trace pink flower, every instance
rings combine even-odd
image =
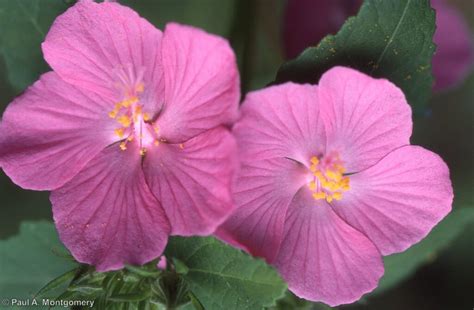
[[[235,142],[226,127],[238,115],[239,85],[235,56],[225,40],[195,28],[172,23],[167,25],[164,34],[128,8],[112,2],[98,4],[88,0],[83,0],[56,19],[42,46],[45,58],[54,71],[46,74],[7,108],[0,126],[0,166],[15,183],[26,189],[51,190],[54,218],[61,238],[78,261],[95,265],[99,271],[121,268],[125,263],[142,264],[160,256],[167,242],[168,235],[210,235],[226,218],[232,210],[230,185],[236,163]]]
[[[297,57],[305,48],[317,45],[321,39],[330,34],[336,34],[347,18],[351,15],[355,15],[362,2],[361,0],[288,0],[283,27],[284,50],[287,57],[292,58]],[[438,91],[454,86],[464,79],[468,73],[472,71],[472,65],[474,56],[473,45],[469,29],[462,15],[458,11],[443,0],[432,0],[431,5],[436,11],[436,22],[437,26],[434,38],[437,48],[433,60],[433,73],[436,79],[434,89]]]
[[[376,287],[383,272],[382,256],[402,251],[419,241],[451,210],[453,196],[448,167],[436,154],[417,146],[408,145],[412,130],[411,111],[402,92],[392,83],[383,79],[374,79],[350,68],[336,67],[323,74],[319,86],[293,84],[289,83],[250,93],[243,104],[241,118],[234,127],[242,164],[235,190],[236,211],[217,233],[220,237],[232,244],[239,245],[254,255],[263,257],[278,269],[295,294],[306,299],[334,305],[353,302]]]
[[[157,268],[161,270],[166,270],[167,266],[167,260],[165,256],[161,256],[157,264]]]
[[[455,86],[465,78],[472,70],[473,59],[474,57],[473,44],[468,26],[461,13],[447,3],[443,0],[432,0],[431,5],[436,11],[436,18],[437,28],[433,39],[437,46],[436,52],[433,58],[433,73],[436,79],[434,89],[438,91],[446,89]]]

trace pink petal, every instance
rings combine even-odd
[[[319,91],[321,106],[321,113],[326,124],[328,146],[326,152],[337,151],[344,162],[348,172],[357,172],[373,165],[389,152],[401,146],[409,144],[409,138],[412,131],[411,110],[401,90],[386,79],[375,79],[350,68],[336,67],[326,72],[322,77],[319,84]]]
[[[160,48],[162,33],[152,25],[132,10],[117,3],[107,2],[99,4],[89,0],[82,0],[56,19],[47,36],[42,46],[45,58],[50,65],[62,78],[71,83],[102,94],[114,99],[122,93],[117,93],[116,84],[120,82],[119,72],[124,71],[128,77],[131,71],[133,76],[144,75],[143,79],[145,91],[154,103],[160,103],[164,92],[163,87]]]
[[[312,156],[324,152],[326,143],[323,123],[320,119],[319,114],[318,89],[316,86],[288,83],[281,85],[266,88],[262,90],[249,93],[244,101],[241,111],[241,117],[239,121],[233,128],[239,144],[243,146],[240,151],[242,160],[251,162],[268,158],[290,158],[306,164]]]
[[[156,147],[148,149],[144,164],[144,169],[147,182],[155,195],[162,204],[170,221],[173,235],[207,235],[213,233],[218,226],[229,216],[233,209],[231,194],[231,189],[234,173],[237,167],[236,148],[235,141],[229,132],[221,126],[203,133],[191,139],[180,145],[163,143]]]
[[[157,268],[161,270],[166,270],[167,266],[167,260],[165,256],[161,256],[157,264]]]
[[[374,242],[383,255],[387,255],[404,250],[424,238],[435,225],[450,212],[453,198],[453,192],[449,176],[448,168],[441,158],[435,154],[420,147],[414,146],[406,146],[393,151],[374,166],[350,177],[351,189],[344,193],[341,201],[333,201],[332,205],[337,213],[351,225],[365,234]]]
[[[274,265],[275,265],[289,285],[289,289],[298,296],[313,301],[321,301],[332,306],[353,302],[357,300],[364,294],[374,289],[383,273],[383,265],[381,256],[372,242],[361,233],[348,225],[336,215],[325,201],[321,200],[317,201],[312,198],[309,190],[302,189],[298,194],[289,209],[286,220],[284,238]]]
[[[436,81],[435,86],[435,90],[440,90],[454,86],[460,81],[464,79],[469,72],[471,72],[474,55],[472,37],[470,33],[469,28],[461,13],[444,1],[442,0],[431,0],[432,7],[436,9],[436,22],[437,26],[434,38],[437,48],[436,52],[433,58],[433,71]]]
[[[221,238],[232,244],[241,244],[254,255],[264,257],[269,263],[273,260],[282,238],[285,215],[288,206],[299,188],[307,183],[306,177],[308,169],[304,167],[312,156],[324,151],[325,139],[323,124],[319,119],[318,98],[316,86],[287,83],[248,94],[243,104],[241,119],[236,124],[233,131],[240,146],[239,155],[242,165],[234,193],[237,209],[217,234]]]
[[[51,72],[45,74],[22,95],[14,100],[5,111],[0,126],[0,164],[4,171],[17,184],[24,188],[39,190],[51,190],[63,185],[82,169],[86,164],[90,160],[114,140],[113,134],[114,124],[107,115],[107,101],[103,98],[90,93],[84,93],[59,78],[57,74]]]
[[[159,118],[158,122],[162,136],[168,140],[180,143],[218,125],[230,123],[236,118],[240,93],[239,86],[239,78],[235,56],[227,41],[219,37],[212,35],[193,27],[171,23],[166,26],[164,33],[162,51],[163,67],[165,78],[165,101],[162,113]]]
[[[272,262],[279,248],[283,235],[284,222],[287,209],[296,193],[306,182],[306,168],[294,161],[283,158],[276,158],[263,160],[247,161],[243,163],[239,173],[239,177],[236,183],[234,193],[234,200],[237,207],[235,211],[217,233],[218,237],[231,244],[245,249],[255,256],[264,257],[268,262]]]
[[[146,184],[141,165],[142,158],[138,153],[138,147],[133,143],[129,143],[127,151],[121,151],[117,145],[113,145],[106,149],[90,162],[88,166],[63,187],[52,192],[51,199],[55,221],[61,239],[76,259],[80,262],[94,265],[98,271],[104,271],[120,269],[126,264],[141,265],[157,257],[163,252],[170,229],[169,223],[160,204],[153,195]]]

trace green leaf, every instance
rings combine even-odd
[[[474,208],[462,208],[452,211],[445,219],[436,226],[426,238],[406,251],[401,253],[388,256],[384,258],[385,269],[385,273],[377,289],[372,294],[380,293],[394,286],[412,274],[415,270],[423,264],[431,261],[436,257],[437,253],[445,248],[461,233],[468,223],[473,223],[474,219]]]
[[[8,72],[8,77],[11,84],[19,91],[24,89],[38,78],[40,74],[48,70],[47,66],[43,59],[40,45],[49,29],[55,17],[65,11],[69,6],[65,1],[59,0],[24,0],[18,1],[4,0],[0,0],[0,52],[4,59]]]
[[[336,35],[327,36],[315,47],[308,48],[297,58],[286,63],[280,68],[275,83],[290,81],[305,83],[317,83],[323,73],[332,67],[338,65],[349,66],[374,76],[388,78],[402,89],[413,108],[420,109],[425,105],[430,96],[433,80],[431,72],[431,61],[435,48],[432,39],[435,29],[435,13],[431,8],[428,0],[365,0],[357,16],[348,19],[341,29]]]
[[[183,262],[176,258],[172,258],[173,264],[175,268],[177,273],[182,274],[187,274],[189,270],[189,269]]]
[[[195,310],[205,310],[204,306],[201,303],[198,299],[192,292],[188,292],[188,295],[190,299],[191,303],[193,306]]]
[[[47,283],[68,271],[78,266],[70,260],[55,256],[53,252],[55,250],[67,251],[60,242],[53,224],[48,222],[23,222],[20,227],[20,234],[9,239],[0,241],[0,268],[1,272],[0,281],[0,291],[3,296],[15,296],[15,298],[22,298],[31,297],[36,293]],[[50,289],[51,295],[54,290]]]
[[[168,257],[175,257],[187,266],[188,272],[181,276],[187,281],[190,290],[207,310],[219,309],[261,309],[266,306],[270,306],[285,293],[286,285],[274,269],[266,264],[261,259],[256,259],[211,237],[205,238],[194,237],[192,238],[172,237],[165,252]]]
[[[62,286],[70,283],[76,275],[78,270],[78,268],[74,268],[49,282],[35,295],[35,298],[43,297],[44,296],[48,293]]]
[[[148,270],[141,267],[134,266],[130,265],[126,265],[125,268],[127,270],[141,277],[147,278],[148,277],[155,278],[159,276],[161,272],[159,270],[153,271]]]
[[[142,301],[147,299],[151,296],[149,291],[141,291],[143,292],[138,292],[123,294],[119,294],[110,296],[108,299],[115,302],[131,302]]]
[[[91,284],[89,285],[70,285],[68,288],[68,290],[72,292],[77,292],[86,295],[91,295],[101,293],[102,291],[103,290],[101,285],[97,285]]]

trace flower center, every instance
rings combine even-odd
[[[122,100],[115,104],[113,110],[108,113],[109,117],[116,120],[118,125],[114,132],[117,137],[122,140],[119,146],[124,152],[127,148],[127,144],[137,138],[138,140],[140,155],[145,155],[148,147],[153,145],[158,146],[159,142],[157,135],[159,130],[157,126],[153,126],[150,121],[152,121],[152,116],[147,112],[143,111],[144,107],[140,100],[145,90],[145,86],[142,80],[143,74],[143,70],[136,74],[129,68],[126,72],[123,68],[117,72],[118,81],[115,85],[120,93],[123,94]]]
[[[310,169],[312,173],[311,179],[308,185],[312,193],[313,198],[317,200],[324,199],[328,202],[335,200],[341,200],[344,192],[350,190],[350,182],[349,177],[344,175],[345,169],[337,153],[333,153],[320,158],[316,156],[311,157],[310,162],[311,162]]]

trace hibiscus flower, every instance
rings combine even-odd
[[[0,125],[0,167],[15,183],[26,189],[51,190],[54,219],[61,239],[79,262],[93,264],[100,271],[119,269],[126,263],[142,264],[156,258],[162,253],[169,235],[210,235],[232,210],[230,185],[236,164],[234,140],[226,128],[237,116],[239,96],[239,78],[234,54],[225,40],[192,27],[169,23],[163,33],[127,7],[109,2],[98,4],[88,0],[82,0],[56,19],[42,46],[45,59],[54,70],[43,75],[7,108]]]
[[[349,68],[335,67],[324,74],[318,86],[288,83],[249,93],[243,104],[241,118],[234,127],[242,166],[238,176],[235,191],[236,210],[218,232],[220,237],[232,244],[242,247],[254,255],[263,257],[277,268],[289,285],[289,289],[300,297],[314,301],[321,301],[333,306],[354,301],[375,288],[383,272],[382,256],[403,251],[426,236],[433,227],[450,212],[453,196],[448,167],[439,156],[421,147],[410,145],[409,139],[412,131],[411,111],[401,90],[387,80],[373,78]]]

